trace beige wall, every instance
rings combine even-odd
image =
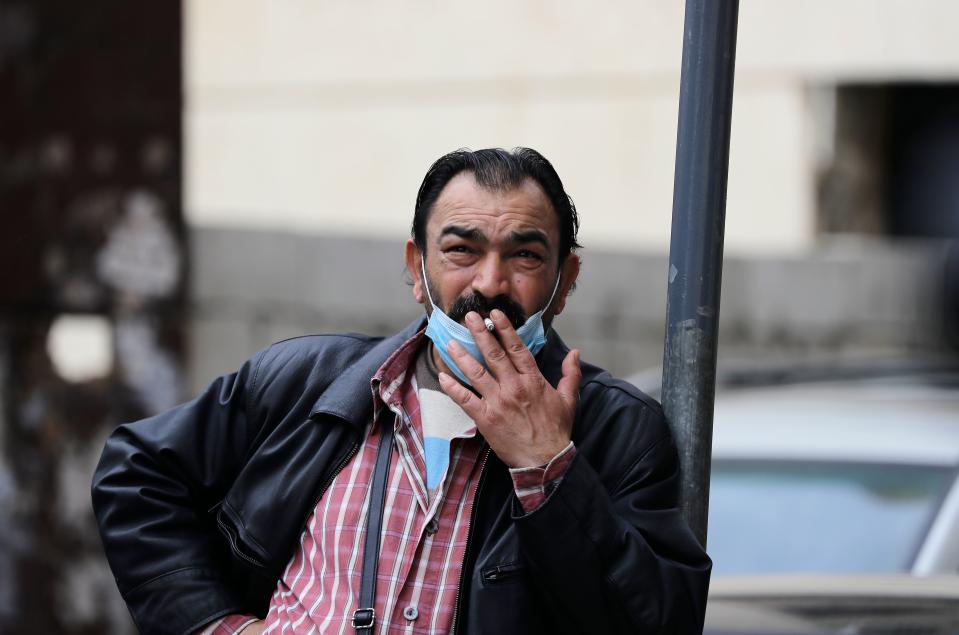
[[[556,165],[583,216],[581,240],[589,247],[622,247],[664,251],[668,245],[683,13],[680,0],[603,2],[553,1],[465,3],[417,2],[319,2],[311,0],[193,0],[186,3],[186,208],[192,223],[398,237],[406,234],[416,189],[430,161],[452,148],[529,145],[543,151]],[[762,253],[802,249],[813,241],[815,157],[822,151],[823,109],[809,90],[844,80],[956,77],[959,73],[959,39],[953,37],[959,6],[954,1],[832,0],[755,0],[742,3],[733,125],[727,225],[728,251]]]

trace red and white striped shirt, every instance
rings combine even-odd
[[[371,381],[374,398],[374,422],[383,406],[393,411],[395,442],[388,478],[378,567],[375,607],[375,632],[386,635],[447,633],[452,629],[473,502],[489,449],[474,427],[451,440],[447,473],[432,500],[427,490],[422,428],[414,365],[424,340],[421,332],[402,345],[381,367]],[[354,633],[351,620],[357,607],[371,479],[381,433],[371,422],[358,452],[333,481],[310,516],[297,549],[276,587],[265,622],[265,634]],[[576,452],[571,444],[546,466],[511,471],[517,495],[526,512],[534,509],[545,500],[546,489],[561,478]],[[236,633],[252,620],[252,616],[233,615],[207,629],[217,635]]]

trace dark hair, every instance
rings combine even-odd
[[[560,232],[560,263],[574,250],[580,247],[576,239],[578,228],[578,219],[574,203],[564,189],[561,179],[549,161],[535,150],[518,146],[510,152],[501,148],[491,148],[474,151],[464,148],[445,155],[432,164],[425,176],[417,195],[411,233],[416,245],[425,252],[427,220],[433,206],[444,188],[454,176],[462,172],[471,172],[479,185],[491,191],[505,191],[518,187],[527,178],[531,178],[539,184],[550,201],[557,215]]]

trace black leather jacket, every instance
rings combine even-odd
[[[108,440],[93,480],[93,502],[108,560],[138,628],[145,633],[190,633],[216,617],[239,611],[264,615],[276,582],[294,552],[305,523],[326,486],[353,455],[372,412],[370,378],[389,355],[421,327],[419,321],[388,340],[351,335],[301,337],[276,344],[256,355],[235,373],[218,379],[197,399],[154,417],[118,427]],[[507,468],[491,453],[478,487],[454,621],[456,633],[701,633],[711,563],[677,513],[677,454],[658,403],[597,367],[583,364],[583,381],[573,435],[578,454],[561,483],[538,510],[525,515],[514,495]],[[545,376],[555,387],[566,348],[552,330],[538,361]]]

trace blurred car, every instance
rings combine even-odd
[[[706,618],[705,635],[959,635],[959,576],[918,577],[900,574],[896,575],[833,576],[773,576],[721,577],[712,582]]]
[[[953,364],[895,361],[853,365],[815,364],[720,369],[717,377],[708,537],[708,550],[714,561],[714,579],[733,574],[809,573],[814,574],[907,573],[923,575],[959,572],[959,372]],[[640,388],[657,393],[654,373],[632,377]]]

